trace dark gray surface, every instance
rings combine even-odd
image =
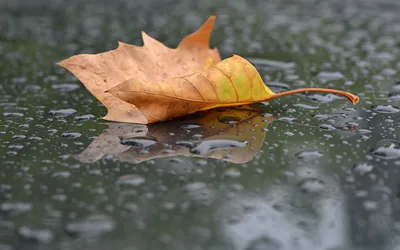
[[[397,1],[231,1],[227,0],[199,1],[85,1],[81,0],[57,1],[4,1],[0,2],[0,140],[0,249],[194,249],[236,249],[240,250],[281,249],[399,249],[399,169],[400,164],[399,117],[400,87],[399,83],[400,5]],[[96,53],[115,48],[118,41],[141,44],[140,31],[144,31],[170,46],[176,46],[182,37],[193,31],[211,14],[217,14],[217,24],[212,41],[225,58],[233,53],[252,59],[266,81],[275,91],[302,86],[344,89],[359,95],[362,101],[356,106],[328,95],[296,95],[258,105],[259,109],[279,118],[268,126],[262,149],[255,158],[243,165],[221,160],[192,157],[166,157],[135,164],[122,161],[134,158],[134,151],[116,157],[109,141],[100,147],[100,160],[93,163],[83,163],[72,157],[82,151],[108,127],[100,118],[106,111],[71,74],[56,66],[56,62],[78,53]],[[175,137],[165,132],[166,147],[175,143]],[[138,127],[132,126],[126,128],[130,133]],[[169,131],[168,127],[161,127],[160,131]]]

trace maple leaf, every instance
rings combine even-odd
[[[110,123],[108,128],[101,134],[83,151],[74,157],[82,162],[89,163],[100,160],[106,155],[110,155],[118,160],[133,163],[138,163],[152,159],[176,156],[210,158],[219,159],[238,164],[250,161],[262,147],[265,139],[265,128],[273,121],[277,119],[273,116],[263,117],[260,111],[253,108],[244,107],[216,109],[199,113],[169,122],[151,124],[147,126],[138,124],[116,123]],[[202,135],[200,137],[194,135]]]
[[[264,83],[256,68],[249,62],[240,56],[235,55],[222,61],[217,49],[209,49],[209,42],[216,16],[212,16],[195,32],[184,38],[176,49],[169,48],[142,32],[144,45],[141,47],[120,43],[118,49],[94,55],[86,54],[74,55],[58,64],[74,74],[98,100],[106,106],[108,112],[104,119],[114,121],[148,124],[166,120],[217,107],[223,107],[236,106],[260,102],[287,95],[303,92],[322,92],[333,93],[345,96],[355,105],[360,98],[348,92],[338,90],[317,88],[307,88],[291,90],[279,93],[272,92]]]

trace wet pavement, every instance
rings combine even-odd
[[[400,249],[400,142],[399,135],[400,107],[400,1],[341,1],[337,0],[317,1],[229,1],[225,0],[201,1],[107,1],[61,0],[13,1],[0,1],[0,249],[117,249],[226,250],[302,249],[351,250]],[[299,87],[328,87],[349,91],[360,96],[361,102],[354,106],[346,100],[329,94],[314,94],[290,96],[241,109],[218,109],[173,121],[149,126],[106,122],[100,118],[107,112],[78,80],[54,63],[79,53],[97,53],[116,48],[118,41],[141,45],[140,30],[144,31],[171,47],[175,47],[184,36],[194,31],[212,14],[218,14],[212,44],[220,49],[223,58],[238,53],[254,64],[267,84],[276,92]]]

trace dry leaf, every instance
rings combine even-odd
[[[118,160],[133,163],[138,163],[152,159],[177,156],[212,158],[219,159],[238,164],[250,161],[262,147],[265,137],[265,129],[276,117],[263,117],[258,110],[244,107],[239,108],[233,108],[215,109],[172,121],[168,122],[153,124],[146,126],[137,124],[115,123],[110,123],[108,128],[91,143],[83,152],[76,156],[79,161],[87,163],[97,161],[108,155]]]
[[[119,47],[115,50],[94,55],[83,54],[74,56],[58,64],[70,71],[83,82],[92,94],[108,108],[108,114],[103,118],[112,121],[128,122],[146,124],[162,121],[217,107],[223,107],[236,106],[259,102],[287,95],[303,92],[324,92],[333,93],[345,96],[354,104],[360,101],[358,97],[350,93],[338,90],[315,88],[297,89],[279,93],[272,92],[265,84],[254,66],[242,57],[235,55],[222,61],[217,50],[209,48],[209,40],[214,24],[215,16],[209,18],[199,30],[183,39],[176,49],[171,49],[142,32],[144,46],[140,47],[119,42]]]

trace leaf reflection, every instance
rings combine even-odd
[[[212,110],[169,122],[147,125],[120,123],[108,123],[109,127],[90,144],[85,150],[75,157],[82,162],[88,163],[97,161],[106,156],[111,156],[117,160],[133,163],[138,163],[152,159],[174,156],[213,158],[239,164],[250,161],[262,147],[265,137],[265,128],[276,118],[272,116],[263,116],[260,110],[248,107],[228,108]]]

